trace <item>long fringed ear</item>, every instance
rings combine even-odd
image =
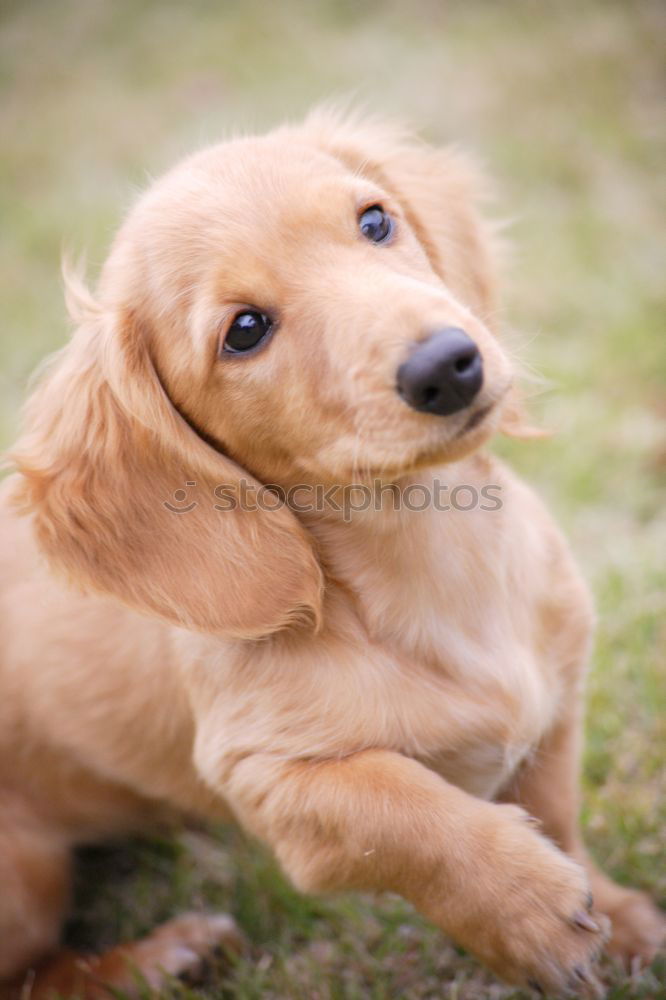
[[[15,491],[16,503],[32,515],[39,544],[53,566],[83,586],[110,595],[135,608],[190,629],[240,638],[258,637],[298,622],[318,624],[323,578],[308,535],[286,507],[250,509],[259,483],[203,441],[175,410],[160,383],[139,323],[132,314],[110,318],[88,301],[79,330],[52,363],[27,404],[27,431],[10,455],[19,470]],[[245,479],[245,505],[240,503],[240,480]]]

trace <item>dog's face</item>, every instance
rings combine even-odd
[[[486,302],[463,302],[454,275],[485,266],[474,249],[480,238],[472,204],[459,204],[464,195],[456,187],[461,165],[453,159],[440,161],[438,218],[415,218],[426,179],[409,177],[393,180],[390,162],[377,169],[360,154],[336,155],[305,129],[234,141],[198,154],[150,191],[121,232],[106,273],[103,292],[132,308],[150,342],[156,369],[174,405],[200,433],[261,478],[276,481],[305,478],[344,483],[368,474],[398,475],[420,465],[458,458],[477,447],[495,429],[510,382],[509,364],[481,315]],[[435,271],[428,224],[446,233],[448,256],[454,258],[451,280]]]
[[[404,141],[388,128],[314,115],[303,125],[221,145],[190,158],[150,189],[130,214],[115,241],[94,299],[72,278],[67,289],[77,330],[34,392],[28,405],[26,433],[15,449],[21,503],[32,512],[39,543],[52,562],[80,582],[185,627],[243,638],[258,636],[320,614],[323,578],[311,534],[292,511],[237,504],[221,516],[214,502],[217,486],[269,483],[350,483],[368,476],[398,477],[424,465],[459,459],[479,446],[512,413],[509,365],[490,329],[494,318],[492,238],[477,213],[473,169],[460,155]],[[197,486],[197,502],[180,518],[167,502],[186,484]]]

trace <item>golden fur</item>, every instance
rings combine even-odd
[[[499,427],[518,433],[524,427],[507,357],[497,339],[493,235],[479,213],[477,171],[459,151],[431,149],[378,124],[319,112],[300,125],[216,146],[190,157],[150,188],[120,228],[94,297],[70,274],[67,293],[77,332],[45,370],[28,403],[24,434],[12,453],[17,472],[3,487],[0,614],[0,885],[0,978],[18,977],[55,947],[67,901],[70,848],[171,815],[232,816],[272,847],[288,875],[305,891],[363,888],[396,890],[510,982],[598,995],[593,965],[611,916],[616,951],[650,961],[663,935],[664,921],[644,895],[614,886],[590,865],[577,831],[579,738],[583,676],[592,622],[590,600],[561,535],[529,488],[480,448]],[[501,510],[358,511],[349,522],[331,507],[319,512],[214,510],[216,486],[358,483],[380,478],[382,486],[432,483],[435,475],[448,485],[500,486]],[[477,426],[466,430],[470,410],[440,418],[410,410],[395,392],[396,370],[412,344],[440,326],[462,327],[482,351],[486,379],[472,410],[490,409]],[[59,958],[36,977],[31,995],[44,996],[57,987],[91,997],[105,993],[99,982],[124,983],[116,954],[86,962]],[[238,310],[249,305],[276,312],[280,324],[269,346],[250,358],[220,358],[219,339]],[[120,949],[152,976],[157,965],[180,968],[170,949],[184,947],[186,919],[151,943]],[[379,202],[398,220],[395,240],[376,247],[358,235],[358,213]],[[180,515],[164,506],[185,483],[196,508]]]

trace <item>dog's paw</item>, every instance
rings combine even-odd
[[[595,890],[595,896],[598,906],[610,919],[612,927],[610,940],[607,947],[610,954],[618,960],[627,972],[649,965],[666,944],[666,915],[655,906],[648,896],[641,892],[613,886],[614,891],[607,900],[603,893]]]
[[[500,822],[487,835],[486,842],[478,857],[476,882],[469,900],[458,894],[456,901],[463,911],[460,922],[449,921],[449,931],[504,980],[548,995],[599,998],[606,995],[597,974],[597,961],[610,933],[610,922],[603,914],[594,912],[585,870],[537,833],[521,809],[501,806]]]
[[[127,957],[134,971],[152,988],[158,988],[169,976],[178,977],[193,983],[201,978],[207,961],[218,951],[238,953],[244,949],[244,939],[236,924],[230,916],[222,914],[211,915],[188,913],[177,917],[159,926],[147,937],[131,945]]]
[[[178,917],[161,925],[145,938],[119,945],[99,955],[85,955],[65,950],[35,970],[31,970],[15,984],[16,988],[9,997],[28,996],[48,1000],[59,997],[105,1000],[115,991],[130,999],[144,996],[146,988],[157,991],[173,977],[179,977],[195,983],[206,970],[206,962],[219,950],[235,954],[244,948],[243,937],[231,917],[224,915],[209,915],[190,913]]]
[[[607,918],[589,907],[589,892],[583,873],[565,859],[565,863],[542,863],[534,876],[535,882],[532,886],[516,884],[507,894],[502,910],[503,931],[498,935],[489,964],[504,978],[546,994],[599,998],[605,995],[597,974],[597,963],[610,932],[610,924]]]

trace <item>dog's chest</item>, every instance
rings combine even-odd
[[[523,758],[538,744],[556,716],[562,697],[562,672],[556,645],[544,626],[539,546],[513,544],[517,531],[487,517],[442,522],[426,511],[422,520],[401,523],[380,535],[352,525],[346,533],[318,534],[328,572],[322,631],[317,635],[284,636],[240,654],[248,657],[248,669],[232,669],[234,656],[229,659],[225,715],[215,715],[215,740],[236,752],[263,749],[286,756],[331,757],[350,755],[367,748],[384,748],[412,757],[476,796],[490,798],[499,793]],[[237,702],[232,693],[246,676],[252,676],[251,694]]]
[[[559,695],[554,679],[547,676],[529,648],[507,635],[498,643],[479,641],[479,635],[470,638],[450,626],[441,629],[435,639],[437,654],[421,660],[417,654],[406,658],[403,650],[386,650],[393,662],[388,665],[384,703],[381,712],[391,720],[392,737],[401,751],[415,757],[453,783],[479,797],[492,798],[499,792],[519,765],[538,743],[552,720]]]
[[[373,650],[362,668],[372,689],[364,700],[368,732],[373,728],[403,752],[420,759],[455,784],[479,796],[493,798],[540,739],[553,720],[560,697],[558,673],[540,649],[538,611],[527,596],[520,602],[486,566],[451,559],[451,550],[433,538],[426,556],[377,574],[367,582],[364,621],[373,641]]]

